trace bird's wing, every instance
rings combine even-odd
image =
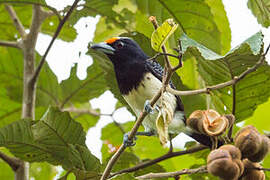
[[[154,61],[147,60],[146,63],[146,68],[157,78],[161,81],[162,81],[163,73],[164,72],[162,67],[158,62]],[[177,100],[177,109],[175,110],[184,111],[184,107],[181,99],[179,96],[175,96]],[[176,89],[176,88],[173,84],[171,80],[169,83],[171,87],[171,88]]]

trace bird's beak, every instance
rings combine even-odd
[[[104,42],[100,42],[102,43],[95,44],[91,46],[92,49],[100,51],[106,54],[114,54],[115,49],[111,47],[111,46]]]

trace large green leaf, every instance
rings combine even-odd
[[[257,62],[263,52],[263,35],[259,32],[248,39],[243,43],[229,52],[224,56],[219,55],[199,44],[185,35],[181,37],[182,45],[186,56],[194,56],[196,60],[198,73],[201,79],[201,85],[203,86],[213,85],[227,81],[239,75]],[[266,62],[256,70],[248,75],[242,80],[237,83],[234,88],[232,87],[228,87],[214,91],[209,95],[208,107],[213,108],[222,113],[232,113],[233,109],[238,122],[252,115],[257,106],[267,100],[270,94],[269,92],[270,84],[270,67]]]
[[[170,42],[171,47],[174,47],[176,41],[180,36],[182,32],[184,32],[197,41],[202,44],[220,54],[225,54],[230,48],[230,43],[231,37],[229,25],[225,10],[221,0],[211,1],[195,0],[197,1],[173,0],[159,0],[155,1],[147,0],[139,0],[133,1],[129,0],[125,1],[119,1],[115,0],[111,1],[93,0],[95,1],[86,1],[86,3],[81,5],[82,9],[75,11],[70,21],[73,23],[77,22],[81,17],[101,15],[102,16],[96,30],[95,36],[97,41],[104,40],[108,38],[122,34],[124,32],[130,32],[135,31],[143,34],[150,38],[153,30],[152,26],[148,19],[149,15],[156,16],[159,23],[162,23],[165,19],[172,18],[180,25],[181,29],[177,31],[174,37]],[[104,29],[108,30],[110,31],[104,31]]]
[[[11,18],[10,17],[4,6],[3,2],[7,2],[3,0],[1,0],[0,3],[0,39],[3,40],[17,40],[21,37],[15,28]],[[13,0],[15,1],[7,1],[10,2],[12,6],[13,4],[14,9],[22,23],[25,28],[26,29],[30,29],[31,22],[32,18],[32,8],[31,4],[34,3],[38,3],[48,7],[45,2],[40,0],[39,2],[32,0],[17,1]],[[59,19],[56,14],[52,16],[47,18],[42,25],[41,32],[46,34],[53,35],[55,32],[59,22]],[[66,41],[71,41],[75,39],[77,34],[75,28],[72,26],[67,22],[63,27],[58,37],[59,38]],[[4,30],[9,28],[9,31]]]
[[[191,1],[177,0],[179,1],[171,0],[161,0],[155,1],[147,0],[145,1],[137,0],[138,9],[143,13],[148,15],[152,15],[157,17],[158,22],[162,22],[168,18],[173,17],[175,21],[179,24],[180,29],[194,39],[202,44],[218,53],[224,54],[226,52],[230,49],[230,33],[221,34],[219,30],[224,29],[223,31],[230,32],[229,26],[225,11],[220,0],[216,3],[209,3],[201,0]],[[224,23],[220,23],[220,19],[215,17],[215,12],[221,12],[217,14],[222,16]],[[175,35],[175,39],[179,38],[181,33],[180,31],[177,31]],[[143,27],[142,29],[136,29],[140,32],[143,31]],[[147,21],[147,18],[142,20]],[[176,45],[172,43],[171,45]]]
[[[266,28],[270,26],[270,1],[268,0],[249,0],[248,3],[248,7],[252,12],[254,16],[256,16],[258,23],[259,23]]]
[[[118,0],[103,1],[101,0],[94,0],[90,1],[86,1],[84,4],[79,5],[80,9],[75,10],[71,16],[69,20],[72,24],[75,24],[81,17],[94,16],[99,15],[108,17],[107,18],[107,20],[113,22],[117,24],[122,24],[116,19],[120,17],[119,16],[116,12],[112,10],[113,6],[117,4]],[[65,9],[68,10],[68,8]]]
[[[79,79],[76,74],[77,70],[76,64],[71,70],[70,78],[63,81],[59,84],[55,75],[49,67],[47,63],[45,63],[42,70],[38,80],[37,87],[37,106],[43,106],[47,107],[49,105],[63,106],[68,103],[83,103],[87,102],[92,98],[97,97],[103,93],[107,89],[103,75],[102,71],[95,63],[88,68],[87,71],[88,75],[86,79],[82,80]],[[20,103],[22,100],[22,90],[23,64],[23,56],[20,50],[10,48],[6,48],[0,47],[0,73],[1,71],[0,78],[1,83],[0,86],[6,89],[7,96],[12,100]],[[37,64],[39,61],[40,57],[37,55]]]
[[[90,171],[98,171],[100,167],[100,164],[98,159],[90,153],[85,144],[85,134],[81,126],[71,118],[67,112],[61,112],[54,108],[50,108],[40,121],[20,120],[15,122],[0,129],[0,146],[3,146],[7,148],[16,156],[23,160],[31,162],[41,162],[46,161],[55,165],[62,165],[66,169],[78,168],[78,169]]]

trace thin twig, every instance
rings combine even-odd
[[[60,32],[63,26],[77,5],[79,1],[80,0],[75,0],[73,4],[72,5],[64,18],[60,21],[55,33],[52,39],[43,56],[33,76],[31,80],[31,83],[34,85],[41,71],[41,69],[45,62],[45,60],[53,44]]]
[[[220,89],[225,87],[230,86],[237,83],[244,78],[249,74],[252,72],[253,72],[260,66],[264,63],[265,57],[269,50],[270,46],[270,43],[266,51],[260,58],[255,65],[249,68],[241,74],[239,76],[235,76],[232,80],[215,85],[206,87],[206,88],[195,90],[185,91],[181,91],[175,90],[169,87],[166,87],[166,90],[171,93],[175,95],[183,96],[194,95],[204,93],[209,93],[210,91]]]
[[[95,116],[100,116],[102,115],[107,116],[111,116],[111,114],[104,114],[100,113],[97,111],[93,109],[89,108],[79,108],[73,107],[69,107],[67,108],[63,108],[62,111],[66,111],[79,114],[89,114]]]
[[[0,46],[11,47],[20,49],[21,47],[20,42],[12,41],[8,41],[0,40]]]
[[[152,57],[146,60],[149,60],[147,61],[154,60],[159,56],[169,56],[179,59],[179,56],[173,54],[167,53],[159,53],[161,52],[157,53]]]
[[[21,22],[16,13],[11,5],[5,5],[5,7],[9,14],[17,30],[22,38],[23,40],[26,36],[26,33],[24,27]]]
[[[252,168],[249,169],[252,169],[265,171],[270,171],[270,168],[256,167]]]
[[[183,151],[179,151],[173,152],[170,151],[166,154],[154,159],[147,161],[141,163],[130,168],[127,168],[114,173],[113,173],[109,176],[110,178],[120,174],[133,172],[138,170],[141,169],[145,168],[152,165],[170,158],[183,155],[188,154],[194,153],[208,148],[208,147],[202,145],[198,145],[198,146]]]
[[[13,170],[14,171],[15,171],[19,168],[21,164],[20,163],[21,161],[16,158],[10,157],[5,154],[2,152],[0,152],[0,158],[6,162]]]
[[[164,178],[173,177],[173,178],[181,175],[188,174],[206,173],[208,172],[206,166],[201,166],[201,167],[194,169],[184,169],[180,171],[173,172],[159,173],[151,173],[137,177],[135,178],[138,179],[149,179],[160,178]]]

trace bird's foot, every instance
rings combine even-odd
[[[129,132],[127,133],[125,133],[123,137],[123,143],[125,147],[128,147],[133,146],[137,143],[133,142],[137,139],[136,136],[131,140],[127,137],[129,137]]]
[[[129,137],[129,132],[124,134],[123,139],[123,143],[125,147],[128,147],[133,146],[137,143],[133,142],[138,139],[137,138],[136,136],[138,135],[139,136],[151,136],[155,135],[155,132],[153,131],[148,131],[146,132],[136,132],[136,133],[135,137],[131,140],[127,137]]]
[[[144,106],[144,110],[149,114],[154,114],[154,110],[156,110],[158,113],[159,109],[156,105],[155,108],[152,107],[149,100],[146,100]]]

